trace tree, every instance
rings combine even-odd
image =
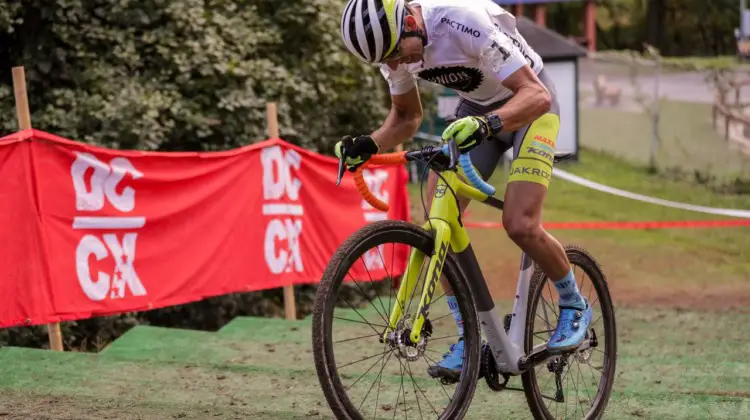
[[[655,46],[666,56],[686,56],[695,55],[710,56],[735,54],[734,30],[739,24],[739,6],[737,0],[597,0],[598,35],[605,49],[620,49],[641,50],[644,43]],[[578,2],[551,4],[548,10],[550,15],[548,21],[551,27],[565,34],[582,34],[583,11]]]
[[[10,66],[24,65],[26,70],[33,126],[67,137],[111,147],[156,150],[219,150],[265,139],[265,102],[278,101],[282,137],[311,149],[326,152],[342,134],[369,131],[384,118],[382,78],[376,69],[362,64],[344,50],[337,32],[342,0],[288,0],[281,2],[266,0],[189,0],[181,1],[125,0],[113,1],[79,0],[42,1],[9,0],[0,5],[0,77],[5,82],[0,91],[0,128],[5,132],[16,131],[10,80]]]
[[[666,30],[666,26],[667,0],[648,0],[646,12],[646,43],[655,47],[660,50],[663,50],[665,46]]]
[[[151,150],[221,150],[266,139],[266,101],[278,102],[281,137],[315,151],[329,153],[340,136],[371,131],[386,117],[384,81],[377,69],[362,63],[345,50],[339,38],[339,20],[344,0],[188,0],[180,1],[158,0],[6,0],[0,4],[0,130],[6,133],[17,131],[11,82],[11,66],[25,66],[33,127],[69,138],[115,148]],[[283,313],[279,289],[214,297],[203,301],[134,314],[127,314],[62,323],[67,348],[95,349],[139,323],[214,330],[238,315],[272,316]],[[0,345],[43,346],[48,341],[43,327],[0,329]],[[297,287],[298,314],[309,315],[315,285]]]

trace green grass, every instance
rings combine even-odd
[[[135,328],[100,354],[60,353],[43,350],[11,348],[0,349],[0,363],[3,367],[0,383],[0,415],[12,418],[133,418],[156,419],[179,418],[244,418],[299,419],[311,416],[330,418],[330,413],[317,381],[310,349],[310,321],[291,322],[254,318],[239,318],[217,333],[188,331],[141,326]],[[748,418],[750,410],[746,384],[750,381],[750,368],[743,345],[750,330],[748,316],[739,314],[714,315],[708,323],[702,314],[661,309],[638,310],[621,308],[616,312],[619,331],[619,357],[614,392],[605,418],[618,419],[645,418],[687,419],[704,418]],[[524,395],[517,392],[491,393],[481,381],[467,418],[529,418]],[[399,365],[392,357],[385,365],[384,376],[380,381],[379,412],[390,419],[400,385]],[[364,340],[351,341],[347,348],[336,347],[337,360],[348,360],[379,353],[382,345]],[[417,363],[412,362],[412,375],[434,402],[441,391],[430,395],[431,382]],[[335,327],[335,337],[363,335],[362,325],[349,323]],[[353,366],[344,382],[349,384],[371,364],[364,362]],[[412,393],[406,393],[409,418],[419,418]],[[354,389],[367,390],[378,376],[374,374],[364,377]],[[437,358],[443,350],[437,341],[431,345]],[[367,397],[364,405],[375,410],[374,397]],[[512,379],[510,386],[520,386],[519,379]],[[408,375],[405,380],[408,390],[412,387]],[[379,316],[370,311],[370,321]]]
[[[551,232],[564,243],[575,243],[589,250],[603,265],[615,301],[619,336],[619,357],[614,392],[605,419],[655,418],[673,419],[744,418],[750,417],[750,364],[747,360],[746,339],[749,333],[750,228],[717,228],[622,231],[559,230]],[[237,318],[216,333],[138,326],[97,354],[13,348],[0,348],[0,418],[53,418],[76,419],[126,418],[153,419],[184,418],[239,418],[294,419],[332,417],[316,378],[310,345],[310,319],[292,322],[263,318]],[[595,181],[634,192],[701,205],[750,209],[750,196],[718,194],[704,186],[657,176],[601,153],[584,149],[579,163],[560,164],[560,168]],[[544,221],[659,220],[713,219],[719,217],[647,204],[594,191],[553,178],[544,212]],[[471,238],[501,314],[509,310],[514,291],[520,252],[501,230],[470,229]],[[529,418],[524,395],[516,392],[492,393],[481,382],[468,418]],[[392,419],[401,366],[391,359],[383,384],[383,404],[371,405]],[[336,360],[349,361],[378,353],[382,345],[356,340]],[[473,203],[470,220],[500,220],[500,212]],[[335,328],[335,337],[355,337],[369,334],[359,323]],[[417,221],[421,213],[417,185],[409,186]],[[415,363],[412,372],[426,389],[431,383],[422,372],[424,367]],[[432,358],[438,358],[450,342],[432,343]],[[505,174],[500,169],[492,179],[502,196]],[[367,388],[375,376],[371,371],[363,380]],[[439,328],[450,328],[450,317],[444,318]],[[446,312],[437,301],[432,314]],[[362,315],[378,318],[373,307]],[[347,378],[358,376],[355,368]],[[516,378],[510,386],[520,386]]]
[[[718,183],[731,182],[738,177],[750,180],[750,156],[744,155],[729,147],[727,141],[712,128],[711,105],[663,100],[661,104],[660,131],[661,142],[657,156],[657,166],[661,169],[679,167],[690,177],[694,171],[700,171],[707,175],[715,176]],[[581,110],[581,144],[589,149],[604,151],[639,164],[649,164],[652,136],[652,119],[645,114],[638,112],[626,112],[605,108],[586,108]]]

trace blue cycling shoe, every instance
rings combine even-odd
[[[572,351],[579,347],[587,335],[588,328],[592,319],[592,309],[587,299],[583,297],[586,307],[583,311],[576,307],[564,306],[560,306],[560,313],[557,326],[552,336],[547,344],[548,353],[555,354]]]
[[[457,343],[451,345],[449,352],[445,353],[442,360],[435,365],[428,367],[428,374],[432,377],[446,380],[457,383],[460,378],[463,363],[464,343],[463,339],[459,339]]]

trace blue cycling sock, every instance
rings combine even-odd
[[[558,281],[553,282],[559,294],[559,306],[568,306],[575,307],[581,310],[585,309],[585,302],[578,288],[573,272],[572,267],[567,275]]]
[[[456,298],[452,295],[446,295],[446,299],[454,319],[456,322],[458,329],[458,335],[462,337],[464,333],[463,322],[462,318]]]

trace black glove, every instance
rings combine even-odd
[[[335,146],[335,154],[338,158],[342,158],[342,146],[345,150],[345,161],[350,172],[355,172],[359,166],[363,164],[373,155],[379,153],[379,145],[368,135],[363,135],[353,138],[347,135],[343,137],[341,141],[337,142]]]

